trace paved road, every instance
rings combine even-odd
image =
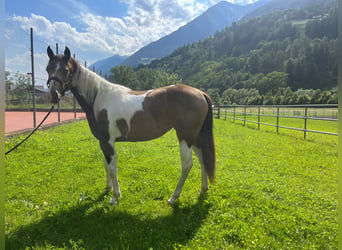
[[[5,135],[9,135],[23,132],[33,130],[33,112],[5,112]],[[44,123],[42,127],[54,124],[58,124],[58,113],[53,111]],[[71,121],[74,120],[74,112],[60,112],[60,118],[61,122]],[[38,125],[44,118],[48,111],[44,112],[36,112],[36,124]],[[76,119],[85,119],[85,114],[83,113],[76,113]]]

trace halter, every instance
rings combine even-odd
[[[68,78],[68,80],[64,83],[60,78],[53,76],[54,77],[49,77],[46,84],[47,84],[47,87],[50,88],[50,81],[55,80],[53,81],[57,81],[62,87],[62,89],[61,93],[57,90],[56,89],[57,96],[58,94],[58,99],[60,99],[60,97],[64,96],[65,92],[70,89],[71,89],[72,85],[71,86],[72,78],[72,73],[71,73]]]

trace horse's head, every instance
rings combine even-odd
[[[47,53],[49,57],[49,61],[46,70],[48,74],[49,78],[48,77],[47,85],[49,89],[49,96],[52,103],[57,104],[61,98],[68,89],[70,89],[72,80],[73,65],[70,58],[70,51],[68,47],[65,48],[64,55],[55,55],[50,46],[47,49]]]

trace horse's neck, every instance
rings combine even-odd
[[[80,66],[78,76],[76,80],[76,88],[79,94],[83,96],[89,103],[90,104],[92,103],[96,96],[99,83],[99,81],[102,79],[99,77],[94,73],[89,70],[83,66]]]
[[[72,91],[77,100],[84,111],[91,109],[92,110],[95,100],[98,94],[109,93],[107,92],[111,91],[114,99],[116,95],[124,94],[123,93],[128,91],[129,89],[123,86],[115,84],[110,83],[85,67],[81,65],[79,65],[78,69],[75,75],[76,75],[75,79],[74,79]]]
[[[97,94],[98,84],[99,84],[96,80],[95,74],[90,71],[78,63],[78,67],[75,73],[74,74],[71,90],[74,96],[77,100],[79,104],[88,116],[94,116],[93,111],[93,107],[95,99]]]

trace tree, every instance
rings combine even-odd
[[[177,74],[170,74],[164,71],[160,70],[155,70],[155,72],[152,72],[152,73],[157,75],[156,80],[156,82],[154,82],[152,87],[155,88],[161,87],[164,86],[173,85],[181,82],[181,80],[178,76]]]
[[[33,95],[31,94],[32,88],[32,86],[30,82],[30,76],[29,76],[26,74],[22,74],[18,71],[14,74],[15,88],[13,91],[14,93],[17,97],[20,102],[21,107],[24,104],[26,100],[30,106],[31,97]]]
[[[248,63],[249,69],[252,74],[260,73],[261,71],[261,65],[260,67],[261,63],[259,57],[259,55],[255,52],[253,51],[250,57],[249,58]]]
[[[330,104],[338,104],[338,97],[337,93],[333,93],[330,97],[327,103]]]
[[[248,105],[261,105],[263,104],[263,100],[261,96],[260,95],[256,95],[258,96],[255,96],[250,99],[249,100]]]
[[[235,104],[242,105],[251,104],[251,102],[253,102],[252,104],[258,104],[255,102],[259,102],[260,96],[258,90],[254,89],[244,89],[246,88],[238,89],[229,88],[224,91],[222,95],[221,102],[225,104]]]
[[[268,93],[264,96],[263,105],[273,105],[274,103],[274,98],[271,93],[270,91],[269,93]]]
[[[14,94],[12,90],[12,86],[14,85],[13,80],[13,79],[14,78],[10,77],[10,73],[9,71],[5,71],[5,83],[6,99],[6,104],[8,107],[9,103],[9,98],[10,94],[13,101],[14,97]]]
[[[316,89],[318,90],[315,90],[311,99],[310,103],[313,104],[319,104],[320,102],[320,98],[321,100],[322,93],[320,89]]]
[[[299,96],[298,100],[298,104],[309,104],[310,102],[310,97],[306,94],[302,94],[304,95]]]
[[[327,104],[331,96],[331,92],[329,91],[323,91],[323,92],[319,100],[319,103],[322,104]]]
[[[292,88],[294,85],[294,77],[295,61],[291,58],[289,58],[285,63],[285,71],[288,75],[288,78],[289,84]]]
[[[208,91],[207,92],[210,97],[211,97],[213,105],[220,105],[220,93],[219,95],[220,90],[215,88],[213,89],[208,89]]]
[[[283,104],[284,97],[281,95],[276,95],[274,98],[274,104],[277,105]]]
[[[124,65],[121,65],[110,69],[110,74],[109,78],[111,82],[120,84],[130,88],[135,88],[137,83],[137,81],[135,73],[132,67]]]
[[[279,89],[279,88],[283,88],[287,86],[288,78],[288,74],[284,72],[279,72],[275,71],[268,74],[258,81],[257,86],[258,91],[259,89],[260,94],[265,94],[269,92],[273,95],[275,95]]]

